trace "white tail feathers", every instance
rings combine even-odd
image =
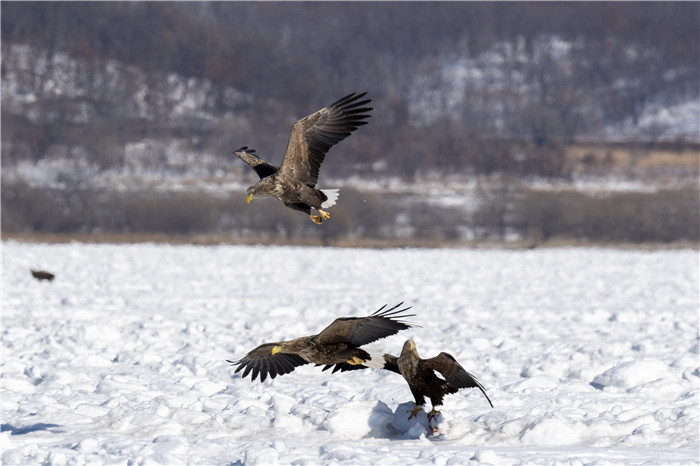
[[[321,207],[323,208],[327,208],[333,206],[336,202],[339,196],[339,190],[337,189],[323,189],[322,192],[327,196],[327,200],[322,203]]]
[[[384,358],[384,350],[377,348],[363,348],[366,352],[370,354],[370,359],[364,362],[363,365],[371,368],[378,369],[383,369],[386,362]]]

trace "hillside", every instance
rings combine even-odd
[[[2,8],[2,156],[3,234],[24,232],[55,233],[136,232],[191,234],[235,232],[235,236],[315,237],[326,241],[343,237],[467,239],[529,236],[511,200],[527,198],[529,190],[574,191],[589,196],[592,191],[674,192],[659,206],[679,202],[684,216],[696,185],[700,142],[700,112],[698,46],[698,4],[555,4],[555,9],[506,3],[380,4],[179,3],[92,4],[65,2],[57,3],[9,3]],[[246,144],[279,163],[292,122],[352,90],[369,90],[375,109],[370,124],[333,150],[323,168],[322,183],[345,188],[334,226],[315,231],[269,206],[282,220],[266,219],[266,213],[234,202],[255,178],[230,152]],[[693,238],[693,230],[673,236],[674,240]],[[494,195],[502,207],[493,213]],[[658,242],[659,234],[641,235]]]

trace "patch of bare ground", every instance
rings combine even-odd
[[[573,173],[585,173],[604,174],[614,172],[628,175],[654,177],[669,175],[693,177],[700,175],[700,144],[688,142],[643,143],[625,142],[623,143],[598,143],[576,144],[567,147],[565,151],[567,161]]]

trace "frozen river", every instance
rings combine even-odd
[[[697,464],[699,443],[699,301],[698,252],[690,250],[646,251],[581,248],[522,251],[455,249],[349,249],[286,247],[56,244],[33,244],[10,241],[2,243],[2,464],[54,463],[175,464],[437,464],[494,463]],[[423,358],[447,350],[484,385],[495,407],[491,408],[478,390],[463,390],[444,399],[440,436],[428,436],[420,421],[405,419],[413,399],[405,382],[397,374],[373,369],[333,374],[308,365],[264,383],[239,378],[225,359],[237,359],[261,343],[315,334],[339,316],[366,316],[383,305],[403,301],[414,308],[416,327],[370,345],[398,355],[405,339],[413,337]],[[32,279],[29,268],[42,268],[57,274],[52,283]]]

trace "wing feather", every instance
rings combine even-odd
[[[390,309],[384,310],[384,306],[369,316],[359,318],[351,317],[339,318],[314,337],[315,342],[322,345],[340,343],[348,343],[358,347],[392,335],[409,328],[414,325],[399,319],[415,316],[415,314],[404,314],[411,306],[396,310],[404,303],[400,303]]]
[[[358,365],[352,365],[345,362],[338,363],[331,365],[325,365],[322,370],[323,372],[332,368],[332,374],[338,372],[338,371],[343,372],[355,370],[365,369],[368,367],[360,364]]]
[[[280,343],[266,343],[254,349],[238,361],[226,361],[237,366],[234,372],[235,374],[243,369],[242,378],[247,377],[249,373],[253,382],[259,374],[261,383],[266,379],[268,375],[273,379],[278,375],[283,375],[291,372],[297,367],[308,363],[302,357],[295,354],[278,353],[272,356],[271,349]]]
[[[268,163],[254,154],[255,150],[253,149],[249,149],[246,145],[233,152],[237,157],[247,163],[258,175],[262,179],[275,173],[279,169],[276,167]]]
[[[439,355],[432,358],[422,360],[423,367],[439,372],[449,384],[457,388],[479,388],[492,407],[494,407],[484,388],[476,379],[473,375],[468,372],[457,362],[453,356],[445,352],[441,352]]]
[[[317,183],[320,166],[331,147],[347,137],[360,126],[367,124],[366,118],[370,118],[371,107],[365,107],[372,99],[360,100],[367,94],[365,92],[358,94],[352,93],[332,103],[326,107],[297,121],[292,128],[289,141],[283,162],[280,166],[280,172],[285,176],[291,177],[312,187]]]

